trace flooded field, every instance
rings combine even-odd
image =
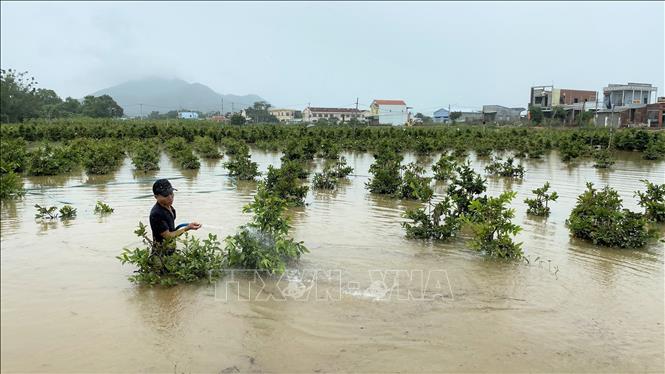
[[[364,186],[373,157],[369,154],[344,154],[355,173],[335,192],[309,191],[306,207],[291,210],[294,238],[304,241],[310,250],[284,277],[257,279],[245,274],[231,274],[217,283],[161,288],[138,287],[127,280],[133,269],[115,259],[124,246],[139,244],[133,232],[139,221],[147,222],[152,204],[151,184],[157,176],[169,178],[178,190],[174,202],[180,223],[198,219],[204,227],[193,235],[213,233],[223,239],[251,217],[240,212],[256,190],[256,183],[234,183],[220,162],[203,162],[199,171],[182,171],[163,155],[159,173],[135,173],[128,159],[114,175],[90,177],[81,172],[70,176],[26,178],[27,197],[1,204],[1,370],[7,372],[325,372],[346,371],[369,372],[531,372],[554,371],[593,372],[662,372],[664,368],[664,243],[655,241],[642,250],[622,250],[597,247],[570,238],[564,222],[587,181],[616,188],[628,209],[639,210],[632,192],[644,188],[639,179],[665,183],[665,162],[644,162],[638,154],[620,153],[610,172],[594,169],[590,161],[567,166],[554,151],[541,161],[527,160],[524,181],[488,178],[488,192],[493,196],[508,188],[517,192],[515,221],[525,229],[518,235],[529,262],[490,260],[464,246],[464,237],[445,243],[407,240],[400,224],[404,210],[417,204],[369,194]],[[560,195],[548,220],[526,217],[524,199],[547,180]],[[34,204],[58,206],[68,203],[79,209],[76,220],[44,222],[34,220]],[[270,164],[279,165],[279,153],[252,152],[262,171]],[[103,218],[92,214],[96,200],[107,202],[116,212]],[[404,162],[416,160],[429,166],[439,157],[419,158],[407,154]],[[485,163],[472,158],[475,169],[480,172]]]

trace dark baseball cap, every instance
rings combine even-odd
[[[165,196],[165,197],[170,195],[173,191],[177,191],[177,189],[173,188],[171,184],[168,180],[169,179],[159,179],[154,182],[152,189],[153,190],[153,194],[158,195]]]

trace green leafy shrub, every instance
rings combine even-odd
[[[610,150],[608,149],[598,149],[593,154],[594,161],[595,161],[593,166],[596,168],[608,168],[615,163]]]
[[[144,171],[159,170],[160,151],[158,145],[150,142],[139,142],[133,146],[130,152],[133,165],[137,170]]]
[[[196,152],[204,158],[213,159],[218,159],[223,157],[219,150],[218,146],[212,138],[208,137],[196,137],[194,141],[194,148]]]
[[[241,154],[249,154],[249,148],[244,141],[239,141],[235,139],[228,138],[223,140],[222,143],[225,148],[225,153],[230,156]]]
[[[314,177],[312,181],[313,188],[320,189],[335,189],[339,181],[339,179],[344,178],[353,172],[353,167],[347,166],[345,157],[340,157],[332,164],[326,165],[321,173],[315,173]]]
[[[518,178],[523,178],[525,170],[522,165],[515,165],[513,157],[508,157],[505,162],[501,162],[501,158],[498,158],[485,167],[485,171],[490,175],[494,175],[503,177]]]
[[[200,163],[197,157],[194,155],[192,146],[182,137],[176,137],[169,139],[166,143],[166,149],[168,154],[184,169],[200,169]]]
[[[224,258],[220,243],[215,235],[209,234],[207,239],[201,241],[197,238],[186,234],[175,239],[166,240],[164,245],[157,244],[148,238],[148,232],[146,226],[140,222],[138,228],[134,231],[137,236],[141,237],[145,246],[131,249],[125,248],[117,258],[124,264],[130,264],[137,267],[133,275],[129,276],[130,282],[149,285],[173,286],[179,283],[189,283],[204,279],[210,282],[219,278],[223,272],[222,268]],[[167,254],[164,248],[176,242],[176,249],[171,254]]]
[[[184,150],[177,155],[177,159],[183,169],[200,169],[200,162],[197,157],[193,153],[191,147],[189,147],[185,150]]]
[[[469,214],[464,217],[463,221],[469,225],[474,233],[474,237],[471,242],[471,247],[488,255],[493,257],[506,258],[521,258],[523,254],[521,247],[522,243],[515,243],[511,237],[521,232],[521,227],[512,223],[511,219],[514,218],[514,209],[510,209],[506,207],[516,195],[516,192],[504,192],[498,197],[488,197],[485,199],[477,199],[472,201],[469,207]]]
[[[455,172],[455,169],[458,165],[457,159],[451,155],[442,154],[440,158],[432,167],[434,174],[434,179],[441,181],[446,181],[453,177]]]
[[[313,188],[320,189],[335,189],[338,182],[338,178],[331,173],[328,169],[324,169],[322,173],[315,173],[315,174],[312,180],[312,184]]]
[[[309,188],[300,184],[299,180],[300,166],[299,162],[284,162],[280,168],[274,168],[271,164],[268,168],[268,171],[265,180],[265,187],[269,192],[293,205],[304,205],[304,199]]]
[[[457,144],[453,149],[452,155],[457,159],[465,159],[467,158],[469,154],[467,148],[462,144]]]
[[[647,187],[646,192],[636,191],[635,194],[639,199],[639,205],[645,209],[645,213],[644,214],[647,219],[657,222],[665,222],[665,184],[658,184],[652,183],[645,179],[646,180],[641,180]]]
[[[67,205],[65,205],[59,209],[59,215],[61,219],[71,219],[75,217],[77,213],[77,209],[70,205],[65,204]]]
[[[38,212],[34,215],[36,219],[54,219],[58,217],[57,208],[58,210],[57,206],[45,207],[40,206],[39,204],[35,204],[34,206]]]
[[[582,142],[576,141],[572,141],[567,139],[563,139],[559,144],[559,151],[561,159],[565,162],[569,162],[574,160],[587,152],[586,148]]]
[[[101,201],[97,201],[96,205],[94,209],[94,213],[103,215],[105,214],[109,214],[115,212],[113,211],[115,210],[105,203]]]
[[[22,196],[24,195],[23,184],[21,177],[12,170],[15,166],[7,166],[4,161],[0,161],[0,200],[10,199]]]
[[[284,215],[288,202],[270,192],[263,182],[260,182],[258,191],[254,198],[253,202],[244,207],[243,212],[249,212],[254,213],[252,220],[247,225],[241,226],[238,233],[225,239],[226,245],[225,266],[232,268],[243,268],[280,274],[284,272],[289,261],[295,260],[308,251],[302,242],[296,242],[287,235],[290,228],[289,221]]]
[[[593,184],[588,182],[586,191],[578,197],[576,205],[566,222],[573,236],[579,238],[590,241],[597,245],[612,247],[631,248],[643,247],[649,239],[649,235],[645,217],[641,214],[632,212],[626,209],[622,209],[622,201],[616,191],[608,186],[601,190],[593,189]]]
[[[457,214],[461,214],[468,212],[471,202],[477,198],[482,193],[486,190],[486,180],[483,178],[472,169],[469,162],[465,164],[460,165],[455,168],[455,173],[447,189],[447,193],[450,197],[455,206]]]
[[[102,141],[92,142],[84,153],[83,164],[88,174],[107,174],[117,169],[122,164],[125,154],[120,145],[115,141],[106,140],[108,141]]]
[[[329,170],[331,175],[337,178],[345,178],[353,172],[353,167],[347,165],[346,157],[340,156],[335,162]]]
[[[234,177],[240,180],[254,180],[254,178],[260,174],[258,170],[258,164],[251,161],[251,158],[248,147],[247,150],[243,150],[242,153],[238,153],[233,157],[228,162],[224,163],[224,167],[229,171],[229,176]]]
[[[493,152],[493,148],[491,144],[484,142],[478,142],[474,147],[477,157],[482,158],[491,156],[492,152]]]
[[[643,154],[643,158],[649,160],[662,160],[665,156],[665,140],[660,139],[654,139],[648,142]]]
[[[432,196],[433,192],[430,186],[431,178],[423,176],[425,168],[415,163],[411,163],[402,167],[403,173],[402,178],[402,182],[396,196],[405,199],[417,199],[423,201],[427,201]]]
[[[550,201],[555,201],[559,198],[557,192],[547,193],[550,187],[550,183],[546,182],[543,187],[532,190],[532,192],[536,195],[534,199],[527,198],[523,201],[528,205],[527,213],[532,214],[538,216],[549,216],[551,210],[549,206],[548,207]]]
[[[426,208],[411,209],[406,211],[403,215],[403,217],[411,220],[411,222],[403,222],[402,226],[406,231],[407,238],[445,240],[455,236],[460,228],[460,221],[449,196],[445,196],[442,200],[435,204],[432,201],[431,196],[427,203]]]
[[[393,195],[397,193],[402,183],[402,179],[400,173],[400,165],[403,158],[402,156],[393,150],[386,149],[374,155],[375,160],[373,164],[370,166],[369,171],[373,176],[366,184],[366,186],[370,192],[378,194],[386,194]]]
[[[339,144],[331,140],[327,140],[321,143],[321,149],[319,153],[319,157],[329,160],[336,160],[339,158],[339,154],[341,150]]]
[[[22,138],[14,139],[10,139],[0,138],[0,164],[4,168],[6,173],[11,172],[20,172],[24,170],[28,155],[26,142]]]
[[[544,144],[539,140],[529,141],[526,152],[528,153],[528,157],[532,159],[538,159],[542,158],[544,154],[546,149]]]
[[[291,161],[295,161],[302,162],[306,161],[313,160],[316,153],[317,148],[315,143],[310,139],[308,138],[302,141],[294,140],[288,142],[283,150],[283,155],[281,158],[281,162]]]
[[[27,170],[29,175],[55,175],[65,173],[71,171],[80,161],[75,152],[68,146],[53,146],[45,144],[29,152],[27,164]]]

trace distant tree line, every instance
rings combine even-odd
[[[96,97],[91,95],[85,97],[82,101],[69,97],[63,100],[52,89],[38,88],[34,77],[29,76],[27,72],[21,72],[11,69],[0,69],[0,123],[14,123],[33,118],[45,118],[49,119],[82,116],[97,118],[123,117],[123,108],[118,105],[113,98],[108,95],[104,95]]]

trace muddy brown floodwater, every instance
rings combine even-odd
[[[123,247],[138,243],[133,231],[139,220],[145,222],[152,203],[151,184],[157,176],[170,178],[178,190],[175,199],[179,223],[197,219],[205,226],[194,235],[217,234],[222,239],[250,218],[240,212],[256,190],[255,183],[233,183],[220,162],[203,162],[200,171],[181,171],[164,155],[158,174],[135,173],[129,160],[113,175],[89,178],[83,173],[66,176],[25,179],[29,194],[22,200],[1,204],[1,368],[3,372],[401,372],[544,372],[662,372],[664,368],[664,243],[655,241],[642,250],[621,250],[596,247],[570,238],[564,222],[587,181],[617,188],[627,208],[638,210],[632,191],[643,189],[640,178],[665,183],[665,162],[644,162],[637,154],[621,153],[610,172],[593,169],[591,160],[568,167],[554,152],[541,161],[525,161],[527,172],[522,183],[489,178],[489,194],[496,195],[508,187],[519,194],[513,203],[517,222],[525,229],[518,236],[531,263],[489,260],[465,247],[464,237],[444,244],[405,239],[400,213],[416,204],[372,195],[364,188],[372,158],[370,154],[345,154],[355,174],[335,192],[309,192],[306,208],[291,210],[295,236],[311,249],[284,277],[259,279],[248,274],[231,274],[214,284],[185,285],[166,289],[135,286],[126,279],[133,269],[115,259]],[[526,217],[524,199],[547,180],[560,195],[548,220]],[[62,206],[66,202],[78,208],[78,218],[68,222],[39,222],[34,219],[34,204]],[[279,154],[254,151],[253,158],[264,171],[268,164],[279,164]],[[96,200],[108,202],[116,212],[103,218],[92,214]],[[431,165],[439,155],[416,160]],[[484,163],[473,158],[475,170],[482,170]],[[417,159],[408,154],[405,161]]]

